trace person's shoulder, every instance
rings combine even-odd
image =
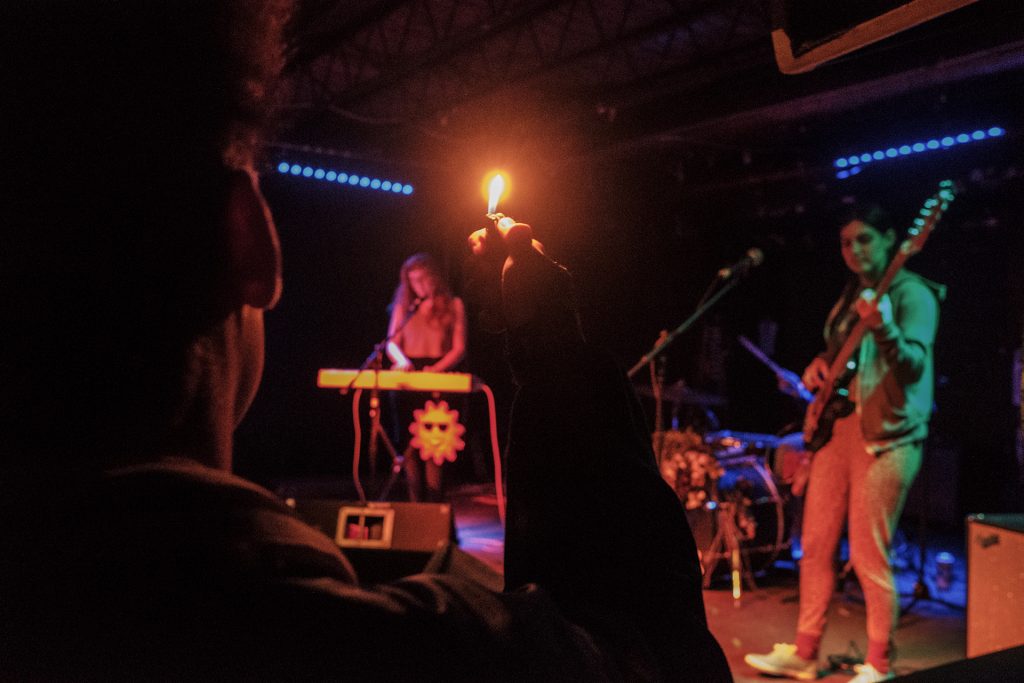
[[[946,286],[933,281],[915,272],[903,269],[894,278],[889,291],[895,296],[921,298],[933,298],[940,303],[945,298]]]
[[[355,572],[331,540],[301,520],[290,506],[262,486],[225,471],[211,468],[184,457],[114,470],[105,474],[88,496],[89,505],[115,524],[115,529],[103,529],[102,535],[118,534],[124,537],[146,539],[159,537],[159,544],[167,548],[205,548],[225,571],[248,575],[280,576],[299,575],[329,576],[355,583]],[[140,551],[126,553],[125,561],[144,560],[146,551],[158,552],[150,543],[139,541]]]
[[[185,488],[195,493],[205,492],[209,496],[223,495],[230,492],[247,494],[253,499],[275,504],[280,502],[272,493],[257,484],[227,471],[213,468],[187,457],[168,457],[159,460],[116,468],[104,472],[99,479],[102,486],[109,490],[116,489],[147,491],[153,493],[177,494]]]

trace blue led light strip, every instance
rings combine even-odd
[[[415,189],[411,184],[365,176],[282,161],[276,167],[279,174],[295,176],[327,182],[402,195],[411,195]]]
[[[873,151],[836,158],[833,163],[836,168],[841,169],[837,174],[838,178],[843,179],[859,173],[863,165],[879,161],[903,157],[925,152],[948,149],[955,146],[1004,136],[1007,132],[1003,128],[996,126],[985,129],[979,129],[972,132],[935,138]]]

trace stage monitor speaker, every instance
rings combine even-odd
[[[1024,514],[975,514],[967,517],[968,553],[967,637],[967,657],[975,657],[1024,644]]]
[[[774,0],[772,8],[773,31],[772,36],[777,63],[781,72],[791,74],[806,72],[821,64],[910,28],[938,16],[972,3],[977,0],[859,0],[855,2],[822,2],[818,0]]]
[[[352,563],[363,585],[371,585],[426,571],[441,571],[447,564],[456,540],[453,512],[449,504],[435,503],[377,502],[363,503],[330,499],[289,499],[288,503],[302,519],[333,539]]]

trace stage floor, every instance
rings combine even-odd
[[[925,580],[930,597],[912,604],[910,599],[917,577],[918,545],[905,539],[916,539],[913,526],[900,534],[894,561],[903,605],[911,607],[901,617],[897,633],[896,674],[903,675],[965,658],[966,567],[963,538],[931,533],[926,540]],[[791,563],[779,561],[771,570],[758,577],[756,590],[745,587],[739,600],[734,600],[727,581],[716,581],[704,593],[709,625],[728,657],[735,680],[739,683],[763,683],[772,679],[758,674],[743,663],[743,655],[749,651],[768,652],[775,642],[792,642],[798,606],[798,577]],[[501,573],[504,536],[497,509],[493,483],[458,486],[448,497],[453,506],[459,548]],[[830,612],[830,624],[822,645],[822,665],[827,666],[828,655],[859,656],[866,652],[865,612],[857,581],[851,576],[834,598]],[[355,500],[352,482],[318,480],[288,483],[277,489],[280,494]],[[953,585],[940,592],[934,584],[934,556],[944,550],[955,557]],[[849,680],[850,672],[833,671],[819,679],[825,681]]]
[[[926,548],[926,581],[931,599],[918,601],[912,605],[910,597],[917,579],[917,545],[907,545],[896,555],[898,585],[904,597],[902,604],[911,608],[901,617],[897,633],[896,674],[902,675],[962,659],[965,655],[965,564],[962,539],[932,535]],[[724,649],[737,683],[749,683],[773,680],[754,671],[743,662],[743,655],[749,651],[767,652],[775,642],[792,642],[798,607],[797,573],[783,561],[758,579],[756,589],[745,588],[739,600],[734,600],[728,582],[717,582],[704,592],[710,628]],[[502,568],[503,537],[492,486],[464,486],[453,493],[452,497],[460,548],[498,571]],[[865,611],[857,582],[851,577],[836,596],[831,607],[829,627],[822,646],[822,664],[827,666],[827,655],[862,655],[866,652]],[[934,569],[934,556],[943,550],[955,556],[954,581],[948,590],[938,591],[928,571]],[[850,672],[834,671],[820,679],[824,681],[850,680]]]

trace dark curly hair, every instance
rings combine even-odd
[[[130,405],[134,394],[155,396],[180,373],[182,350],[224,316],[230,302],[218,300],[229,262],[222,226],[232,173],[254,164],[274,101],[275,83],[285,58],[283,32],[291,6],[286,0],[183,0],[176,2],[9,0],[0,6],[0,86],[7,95],[0,138],[7,170],[0,220],[10,238],[0,253],[3,290],[12,304],[4,308],[4,358],[19,360],[3,366],[1,411],[34,396],[41,406],[36,415],[88,413],[114,401]]]
[[[53,302],[85,298],[75,304],[105,308],[120,302],[127,308],[164,308],[154,315],[176,329],[203,318],[210,303],[202,296],[223,265],[223,247],[208,226],[221,218],[229,171],[254,163],[273,102],[275,80],[283,65],[283,27],[291,10],[284,0],[187,0],[171,3],[109,1],[63,2],[15,0],[0,10],[0,74],[11,105],[5,108],[2,142],[9,167],[18,169],[7,189],[3,223],[23,240],[14,251],[14,270],[31,265],[32,275],[56,286],[57,275],[76,279],[78,288],[53,294]]]

